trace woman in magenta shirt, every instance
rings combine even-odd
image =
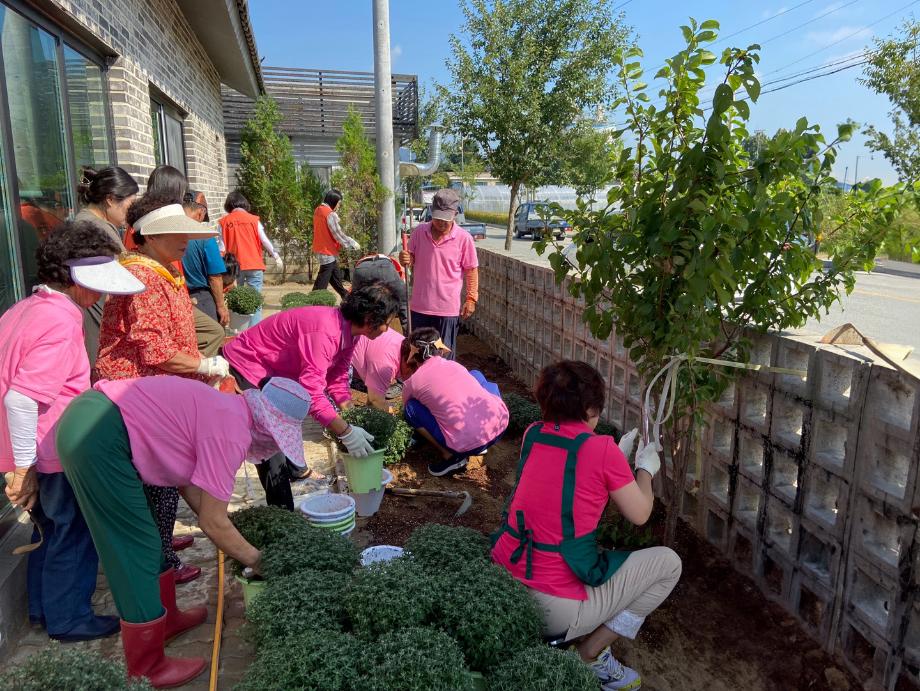
[[[369,404],[381,410],[387,410],[387,391],[396,383],[400,370],[400,354],[404,336],[397,331],[389,330],[372,340],[362,335],[357,339],[351,362],[354,372],[363,382],[367,390]]]
[[[498,441],[508,426],[509,413],[497,386],[489,381],[478,371],[469,371],[458,363],[446,358],[449,353],[435,328],[427,327],[414,330],[403,342],[401,350],[401,371],[404,382],[403,390],[404,414],[407,422],[439,451],[442,460],[429,464],[428,469],[432,475],[441,476],[464,468],[470,456],[481,454]]]
[[[624,436],[619,449],[612,437],[593,434],[604,406],[606,385],[598,371],[584,362],[563,361],[542,370],[535,393],[544,418],[525,432],[517,483],[505,508],[502,525],[493,536],[492,558],[530,589],[545,614],[545,634],[578,640],[576,647],[583,660],[591,665],[604,691],[640,688],[640,675],[616,660],[609,647],[620,635],[633,639],[647,616],[662,603],[674,587],[682,571],[679,557],[671,550],[662,546],[632,552],[598,551],[594,535],[608,501],[612,501],[622,517],[639,525],[649,520],[654,500],[651,483],[660,466],[655,443],[638,449],[635,476],[626,459],[636,437],[636,430]]]
[[[91,603],[97,580],[98,558],[89,531],[62,469],[54,443],[53,428],[70,401],[90,387],[90,366],[84,342],[84,309],[96,304],[103,294],[130,294],[142,291],[145,287],[114,260],[121,249],[105,230],[88,221],[67,223],[47,236],[37,252],[38,285],[31,296],[20,301],[0,317],[0,397],[4,409],[0,419],[0,468],[6,475],[6,493],[12,503],[30,511],[36,527],[32,542],[41,542],[29,554],[27,576],[29,617],[33,624],[44,626],[50,637],[64,641],[90,640],[118,633],[117,618],[93,614]]]
[[[257,462],[280,451],[302,468],[304,464],[301,424],[310,406],[310,395],[296,382],[274,377],[260,390],[252,389],[239,396],[221,393],[202,382],[175,375],[102,382],[70,403],[59,422],[56,439],[61,462],[97,547],[121,621],[122,640],[129,677],[147,677],[155,688],[181,686],[198,675],[207,665],[202,658],[166,658],[164,642],[205,621],[206,609],[178,611],[172,570],[165,568],[160,538],[143,486],[176,486],[198,517],[199,525],[216,547],[245,566],[258,570],[261,553],[243,538],[228,519],[227,507],[233,491],[236,474],[244,459]]]

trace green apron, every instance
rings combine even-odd
[[[599,550],[596,543],[596,529],[580,537],[576,537],[573,512],[573,503],[575,491],[577,456],[582,444],[593,435],[585,432],[572,439],[554,434],[548,434],[541,431],[542,424],[536,424],[529,429],[525,435],[517,473],[516,483],[502,513],[502,525],[491,537],[493,547],[505,532],[519,542],[509,559],[515,565],[526,555],[526,579],[532,579],[532,550],[560,553],[563,559],[583,584],[596,587],[606,582],[628,558],[629,552],[613,550]],[[563,537],[560,543],[543,543],[533,540],[533,531],[526,527],[524,512],[520,510],[515,511],[515,526],[508,522],[508,510],[516,492],[526,463],[535,443],[562,449],[567,452],[562,493],[561,522]]]

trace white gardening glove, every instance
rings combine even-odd
[[[348,430],[344,435],[339,436],[339,440],[345,445],[349,453],[352,457],[359,458],[365,457],[374,452],[375,450],[371,443],[375,437],[359,426],[351,425]]]
[[[280,255],[276,254],[273,257],[276,266],[278,270],[283,270],[284,266],[284,264]]]
[[[230,366],[228,361],[219,355],[208,358],[202,358],[197,369],[197,373],[210,377],[225,377],[229,376],[229,370]]]
[[[636,455],[635,464],[636,471],[640,470],[644,470],[650,474],[653,478],[659,472],[661,463],[659,455],[660,445],[656,442],[652,442],[646,445],[640,441]]]
[[[635,442],[638,436],[638,429],[634,428],[622,436],[619,442],[618,447],[626,458],[629,459],[635,444]]]

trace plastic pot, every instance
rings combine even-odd
[[[267,581],[260,579],[249,579],[237,574],[236,579],[241,584],[243,593],[244,605],[247,610],[253,598],[262,591],[267,584]]]
[[[348,527],[355,522],[355,514],[352,513],[339,520],[327,522],[318,522],[310,520],[309,522],[315,527],[334,530],[340,530]]]
[[[470,673],[473,680],[473,688],[477,691],[486,691],[487,687],[487,684],[483,674],[479,672],[474,671]]]
[[[401,557],[404,553],[404,549],[400,547],[387,545],[379,545],[366,548],[361,553],[361,566],[367,566],[374,563],[389,561]]]
[[[248,328],[252,315],[244,315],[231,311],[229,312],[229,327],[234,333],[239,333]]]
[[[300,510],[313,524],[324,523],[336,523],[354,514],[355,502],[348,494],[326,493],[309,495],[299,505]]]
[[[383,469],[383,462],[386,450],[382,449],[375,451],[366,457],[356,458],[346,454],[342,456],[350,491],[354,493],[364,493],[380,489]]]
[[[378,488],[369,492],[352,492],[350,493],[355,502],[357,515],[363,517],[373,516],[379,509],[383,499],[385,486],[393,481],[393,475],[387,470],[383,468],[381,484]]]

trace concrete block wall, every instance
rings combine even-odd
[[[820,346],[804,338],[770,334],[753,338],[751,362],[805,371],[805,377],[754,371],[739,377],[707,411],[698,476],[690,478],[680,501],[680,514],[770,598],[786,608],[828,651],[837,651],[868,687],[891,689],[920,686],[920,404],[920,383],[877,360],[864,347]],[[643,385],[616,332],[603,343],[593,338],[581,318],[583,305],[555,283],[552,271],[480,249],[480,302],[471,329],[509,364],[517,377],[532,386],[542,366],[562,358],[580,358],[597,367],[608,382],[606,418],[621,430],[638,426]]]

